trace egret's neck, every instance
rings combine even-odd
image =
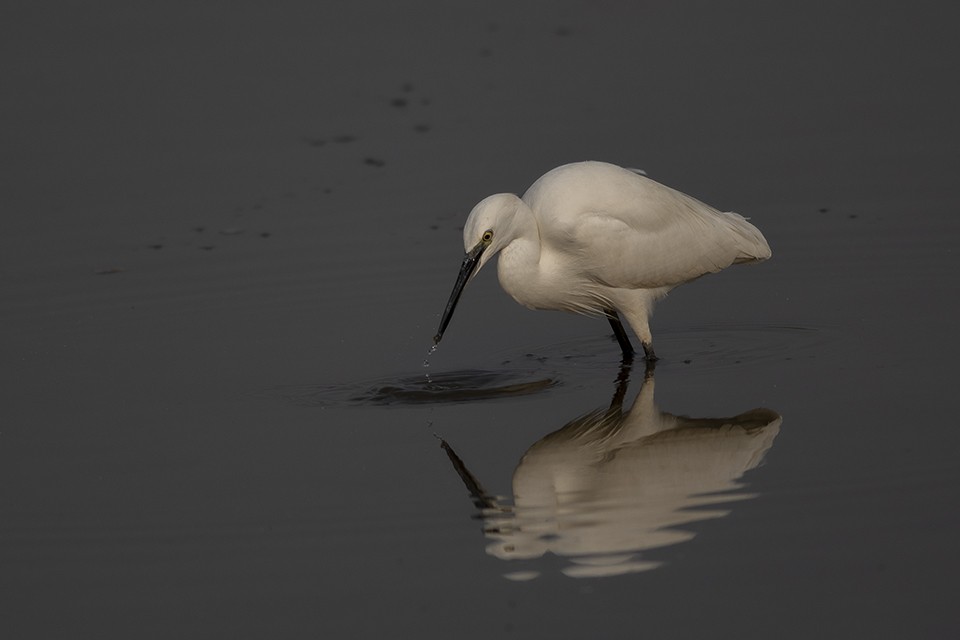
[[[540,233],[534,214],[526,204],[520,201],[514,217],[511,232],[513,239],[500,251],[498,267],[498,277],[503,288],[521,304],[530,305],[529,294],[530,288],[538,278],[541,253]]]
[[[501,264],[504,258],[508,258],[508,261],[519,265],[534,266],[539,263],[541,250],[540,233],[535,216],[530,208],[523,201],[518,199],[515,213],[511,222],[509,234],[513,238],[501,251]]]

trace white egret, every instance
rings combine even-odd
[[[770,248],[760,231],[739,214],[719,211],[691,197],[656,182],[634,171],[603,162],[580,162],[557,167],[539,178],[522,196],[498,194],[487,197],[473,208],[463,229],[466,255],[433,343],[439,344],[466,283],[494,256],[499,253],[498,275],[501,287],[519,303],[531,309],[561,310],[607,317],[627,361],[634,352],[617,312],[621,312],[640,340],[648,361],[656,360],[649,323],[654,303],[676,286],[737,263],[763,261],[771,256]]]

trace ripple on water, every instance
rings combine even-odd
[[[562,342],[546,344],[512,353],[497,353],[498,367],[486,369],[469,369],[440,372],[424,371],[339,384],[287,386],[270,391],[300,406],[385,406],[460,403],[505,399],[542,393],[562,384],[577,386],[594,384],[605,384],[618,375],[621,359],[618,347],[606,335],[598,334]],[[700,373],[724,372],[748,365],[815,357],[836,337],[835,332],[822,327],[752,325],[714,325],[658,332],[658,351],[663,357],[657,364],[658,371],[691,365]],[[641,375],[643,364],[640,359],[633,364],[634,375]]]
[[[723,324],[706,327],[694,327],[665,332],[660,343],[665,345],[664,354],[676,364],[696,364],[700,372],[722,372],[747,364],[756,364],[778,362],[817,357],[829,343],[836,339],[835,332],[825,327],[790,325],[778,325]]]
[[[368,406],[413,405],[440,403],[455,403],[508,398],[540,393],[560,384],[558,377],[544,375],[544,371],[516,370],[476,370],[444,371],[428,375],[422,373],[382,378],[339,385],[311,385],[277,388],[275,392],[298,405],[307,406]]]
[[[745,365],[764,364],[818,357],[837,337],[837,332],[827,327],[790,325],[713,324],[701,327],[667,328],[656,333],[657,352],[661,358],[655,367],[658,372],[693,365],[700,373],[712,373],[730,371]],[[525,366],[562,371],[565,379],[572,384],[583,384],[605,373],[615,372],[621,361],[620,349],[611,337],[598,333],[560,342],[544,344],[529,348],[522,356],[516,357],[501,352],[504,365]],[[643,370],[643,359],[639,358],[632,363],[634,371]]]

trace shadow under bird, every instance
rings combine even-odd
[[[619,317],[621,313],[641,342],[647,361],[656,361],[649,321],[654,303],[678,285],[738,263],[757,262],[769,259],[772,250],[759,230],[739,214],[720,211],[678,191],[658,183],[633,170],[606,163],[589,161],[563,165],[544,174],[520,197],[513,194],[495,194],[479,202],[470,213],[463,231],[466,255],[433,342],[439,344],[466,284],[493,257],[499,254],[498,273],[500,284],[517,302],[531,309],[560,310],[607,317],[627,361],[635,353]]]

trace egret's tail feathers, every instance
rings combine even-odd
[[[736,234],[738,254],[734,261],[734,264],[763,261],[769,259],[772,254],[770,247],[762,233],[745,218],[735,213],[727,212],[727,220],[731,230]]]

